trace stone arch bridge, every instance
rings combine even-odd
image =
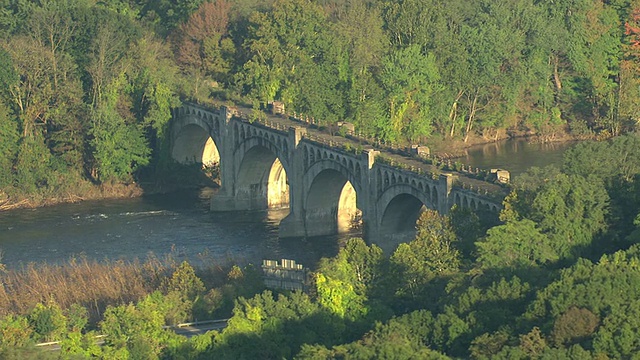
[[[415,233],[415,222],[424,208],[434,209],[445,215],[454,204],[475,210],[499,212],[504,193],[497,185],[464,178],[455,173],[442,172],[437,175],[407,166],[390,165],[391,161],[380,161],[381,152],[370,147],[364,148],[343,144],[338,146],[312,134],[313,130],[287,119],[271,117],[259,122],[250,122],[235,108],[209,109],[185,103],[181,108],[174,109],[171,133],[172,158],[183,163],[210,163],[219,162],[221,189],[211,200],[211,211],[257,210],[278,207],[289,207],[290,212],[280,223],[280,237],[291,237],[327,235],[348,231],[354,223],[362,223],[365,240],[380,246],[386,251],[391,251],[399,242],[411,240]],[[484,184],[485,189],[479,192],[477,183],[473,191],[473,181]]]

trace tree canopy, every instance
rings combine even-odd
[[[240,0],[141,1],[137,0],[100,1],[78,0],[28,2],[11,0],[0,3],[0,98],[3,180],[7,193],[60,193],[66,183],[77,189],[80,184],[133,182],[141,173],[165,173],[170,163],[165,127],[179,99],[204,102],[233,99],[258,106],[274,99],[284,102],[287,110],[315,119],[315,123],[328,126],[344,120],[354,123],[358,132],[391,143],[425,142],[436,139],[467,141],[475,136],[490,140],[502,137],[507,131],[517,134],[533,133],[548,139],[565,134],[575,137],[606,137],[636,130],[640,120],[638,109],[640,74],[638,65],[639,7],[638,1],[479,1],[405,0],[401,1],[365,0],[339,1],[278,0],[248,3]],[[31,156],[45,157],[31,170],[19,169]],[[24,171],[50,174],[48,180],[37,174],[25,175]]]

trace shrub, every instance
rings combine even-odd
[[[0,350],[23,347],[30,343],[31,335],[33,332],[26,317],[20,316],[9,315],[0,320]]]
[[[598,316],[587,309],[583,308],[572,307],[556,319],[553,330],[552,335],[554,341],[557,346],[562,346],[579,342],[591,336],[595,331],[599,324],[599,320]]]
[[[38,302],[28,317],[29,323],[37,336],[37,340],[52,341],[60,341],[67,332],[67,320],[58,304],[50,300],[46,306]]]

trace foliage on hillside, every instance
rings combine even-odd
[[[490,138],[507,129],[527,130],[549,137],[567,128],[577,136],[598,132],[604,137],[636,129],[638,120],[640,1],[440,1],[432,0],[317,2],[298,0],[253,1],[73,1],[7,1],[0,8],[0,196],[43,196],[76,191],[83,186],[132,182],[142,173],[161,174],[171,167],[167,139],[170,110],[182,98],[203,101],[214,95],[235,98],[242,95],[257,104],[274,99],[285,102],[288,109],[315,117],[325,124],[351,119],[361,131],[388,141],[418,140],[431,136],[465,139],[476,133]],[[569,151],[561,168],[532,169],[513,184],[497,225],[485,228],[482,215],[455,208],[447,218],[427,210],[419,221],[416,239],[387,254],[360,239],[351,239],[335,258],[320,261],[308,293],[265,291],[254,268],[232,267],[223,281],[213,282],[187,264],[171,266],[73,263],[60,267],[34,267],[15,272],[0,268],[0,357],[10,359],[59,357],[32,349],[35,341],[62,339],[61,358],[146,359],[282,359],[382,358],[567,359],[633,358],[640,350],[640,293],[640,142],[635,134],[600,142],[586,142]],[[228,328],[187,339],[165,330],[163,325],[210,316],[231,316]],[[104,347],[96,347],[92,337],[98,332],[107,335]]]
[[[548,139],[569,132],[575,137],[608,136],[635,130],[640,120],[639,1],[518,1],[364,0],[343,1],[271,0],[98,1],[84,0],[29,1],[6,0],[0,3],[0,197],[40,199],[86,193],[95,184],[131,183],[143,176],[157,180],[169,175],[171,166],[167,129],[171,108],[179,105],[179,100],[204,101],[235,99],[259,106],[271,100],[283,101],[287,110],[315,118],[322,126],[350,120],[360,132],[387,142],[425,142],[435,137],[468,141],[473,136],[495,139],[512,130],[518,133],[534,133]]]

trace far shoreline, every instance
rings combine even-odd
[[[467,143],[461,140],[444,140],[440,139],[431,144],[424,144],[431,149],[432,156],[436,157],[442,160],[452,160],[467,156],[466,152],[469,148],[511,140],[523,140],[530,144],[545,143],[558,143],[558,144],[582,141],[597,140],[605,140],[609,138],[598,139],[595,135],[589,136],[578,136],[567,133],[555,134],[551,137],[534,134],[529,134],[523,133],[510,135],[505,133],[504,136],[500,136],[492,139],[480,136],[471,137]]]
[[[0,215],[2,212],[23,209],[34,209],[64,204],[69,204],[78,203],[86,201],[103,200],[128,199],[152,195],[173,193],[181,190],[198,188],[206,186],[214,187],[218,187],[217,183],[213,182],[210,184],[189,184],[185,186],[174,184],[167,184],[163,185],[155,184],[149,184],[142,182],[125,184],[103,184],[97,185],[91,184],[84,186],[78,186],[83,190],[76,193],[69,193],[54,197],[49,197],[41,199],[31,198],[26,198],[12,199],[0,189]]]
[[[110,184],[96,184],[87,181],[77,186],[78,192],[68,193],[58,196],[39,199],[35,197],[21,197],[13,199],[0,189],[0,213],[7,211],[22,209],[33,209],[64,204],[71,204],[85,201],[136,198],[148,195],[165,194],[172,193],[184,189],[191,189],[206,186],[220,187],[215,181],[207,184],[164,184],[141,182]],[[452,160],[465,157],[468,149],[478,146],[510,140],[522,139],[529,143],[561,143],[591,140],[599,140],[594,136],[587,137],[581,136],[574,136],[568,133],[554,134],[551,138],[535,134],[517,133],[510,134],[505,132],[490,139],[486,137],[478,135],[472,137],[467,141],[447,139],[433,139],[425,145],[430,148],[432,156],[444,160]]]

